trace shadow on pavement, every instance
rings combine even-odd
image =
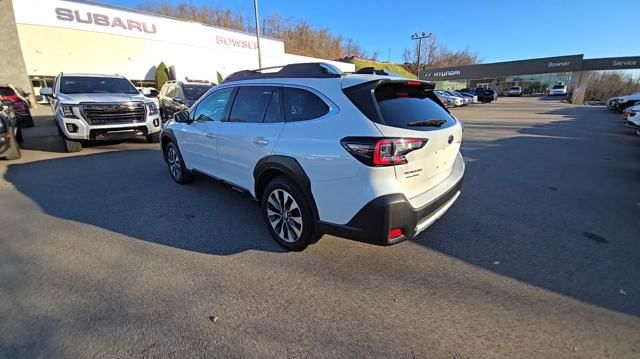
[[[639,170],[640,142],[615,116],[602,109],[571,107],[552,110],[546,114],[562,115],[564,120],[516,130],[517,136],[494,141],[473,140],[478,131],[492,131],[492,122],[485,122],[481,130],[469,129],[462,149],[468,164],[462,198],[442,219],[413,242],[499,274],[598,306],[640,316],[640,226],[638,219],[640,206]],[[171,180],[158,150],[134,150],[55,159],[8,166],[5,178],[21,192],[33,200],[49,215],[92,225],[145,241],[206,254],[227,255],[249,250],[276,252],[283,251],[271,238],[256,206],[247,198],[214,181],[200,177],[190,186],[179,186]],[[495,121],[497,131],[505,122]]]
[[[235,192],[218,182],[199,176],[192,184],[185,186],[178,185],[171,180],[159,150],[128,150],[39,161],[8,166],[5,177],[17,189],[34,201],[49,215],[92,225],[142,240],[205,254],[228,255],[251,249],[272,252],[284,252],[271,237],[260,216],[259,209],[246,195]]]
[[[490,142],[474,141],[473,129],[466,133],[462,151],[468,163],[462,197],[442,219],[417,239],[415,243],[460,259],[491,271],[589,303],[640,317],[640,168],[640,140],[613,114],[602,108],[570,107],[552,110],[545,114],[563,115],[564,120],[517,130],[518,136]],[[489,123],[481,131],[500,131],[500,121],[496,121],[494,130]]]

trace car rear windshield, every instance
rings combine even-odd
[[[205,94],[212,86],[202,85],[183,85],[183,89],[186,99],[195,101],[197,100]]]
[[[554,84],[553,89],[563,89],[566,87],[563,85],[555,85]]]
[[[7,87],[0,87],[0,96],[14,96],[15,94],[13,90],[11,88]]]
[[[448,127],[455,124],[455,120],[442,106],[434,95],[431,90],[426,90],[422,87],[402,84],[385,84],[375,89],[375,96],[383,119],[384,125],[415,130],[421,130],[428,131]]]
[[[89,93],[108,93],[127,94],[138,95],[139,93],[137,89],[127,80],[123,78],[80,76],[63,76],[60,80],[60,87],[59,92],[66,94]]]
[[[511,87],[511,90],[520,90],[520,87]]]

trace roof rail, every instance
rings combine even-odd
[[[221,82],[223,83],[245,80],[258,79],[281,78],[340,78],[343,74],[338,68],[330,64],[324,63],[296,63],[282,66],[277,66],[264,68],[253,70],[245,70],[236,72],[230,75]],[[281,69],[278,71],[271,71],[276,69]]]

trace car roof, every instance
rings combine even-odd
[[[124,78],[124,76],[115,74],[105,74],[85,73],[61,73],[62,76],[87,77],[91,77],[112,78]]]

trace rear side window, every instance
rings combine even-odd
[[[281,90],[277,87],[255,86],[247,86],[243,87],[240,87],[234,101],[229,118],[229,122],[261,123],[265,117],[267,109],[274,94]],[[277,122],[273,120],[273,113],[271,113],[269,118],[270,122]],[[279,111],[277,108],[270,111]]]
[[[329,112],[329,107],[325,102],[312,92],[306,90],[295,88],[284,88],[284,99],[285,117],[287,122],[292,122],[310,120],[318,118],[323,116]]]
[[[415,130],[432,130],[444,128],[455,124],[453,117],[445,110],[431,91],[419,86],[413,86],[402,84],[386,84],[376,88],[375,95],[384,125]]]

